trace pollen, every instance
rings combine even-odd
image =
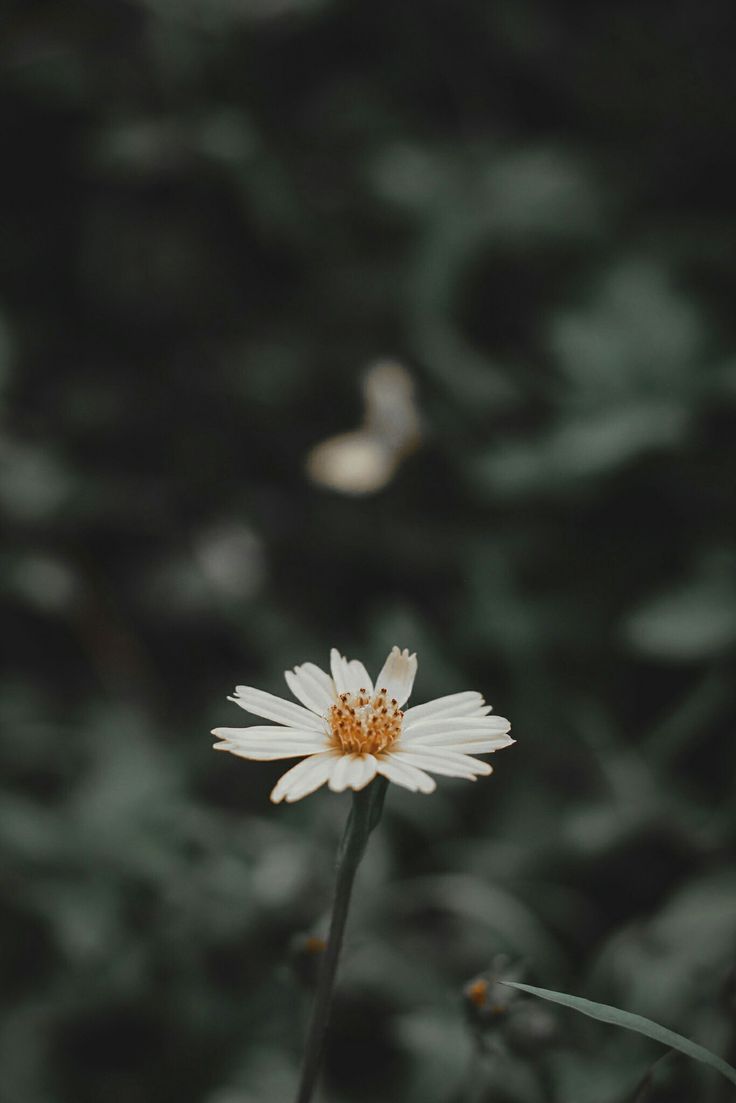
[[[389,698],[386,689],[380,689],[372,695],[364,688],[356,694],[341,693],[336,704],[331,707],[328,718],[331,730],[331,743],[333,748],[341,754],[379,754],[389,749],[395,742],[401,733],[403,714],[395,698]]]

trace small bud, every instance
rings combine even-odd
[[[509,1008],[518,999],[518,991],[502,983],[502,979],[517,979],[520,971],[514,968],[506,955],[495,955],[489,970],[474,977],[463,987],[463,996],[466,1012],[472,1025],[483,1028],[499,1025],[505,1018]]]
[[[294,937],[289,948],[290,964],[298,980],[306,987],[313,987],[316,983],[326,947],[326,940],[320,936],[300,934]]]
[[[466,1011],[472,1023],[476,1025],[489,1026],[496,1023],[506,1015],[509,1006],[516,996],[514,990],[502,985],[491,974],[484,974],[474,978],[463,987],[463,995]]]

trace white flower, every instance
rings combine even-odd
[[[285,672],[286,683],[301,705],[251,687],[239,686],[230,699],[247,711],[277,725],[214,729],[215,747],[246,759],[265,761],[297,757],[304,759],[281,776],[270,796],[273,802],[300,800],[326,783],[333,792],[362,789],[378,774],[410,790],[430,794],[437,786],[430,774],[471,779],[492,773],[491,765],[475,757],[512,745],[509,720],[494,716],[481,695],[473,691],[458,693],[403,710],[413,686],[417,668],[416,656],[394,646],[376,680],[375,687],[361,662],[344,658],[333,648],[331,652],[331,676],[311,662]]]

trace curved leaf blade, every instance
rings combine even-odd
[[[678,1051],[715,1069],[736,1086],[736,1069],[704,1047],[644,1017],[608,1005],[602,1004],[579,997],[513,981],[502,980],[501,983],[540,998],[569,1008],[596,1020],[636,1032]]]

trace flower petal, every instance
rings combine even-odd
[[[401,651],[395,645],[386,660],[376,680],[375,687],[377,693],[385,689],[389,699],[395,699],[400,707],[407,700],[412,690],[417,668],[417,661],[415,653],[410,655],[408,649]]]
[[[423,722],[401,732],[404,745],[449,746],[459,742],[489,742],[499,747],[508,746],[510,741],[508,734],[510,727],[509,721],[499,717],[463,718],[447,720],[440,719]]]
[[[377,772],[385,776],[388,780],[400,785],[412,791],[419,791],[426,794],[433,792],[436,787],[436,782],[426,773],[412,765],[398,761],[397,756],[393,754],[388,754],[377,759]]]
[[[348,660],[333,648],[331,652],[331,669],[337,694],[345,693],[358,694],[361,689],[365,691],[370,695],[373,691],[372,682],[363,663],[358,660]]]
[[[341,792],[349,787],[355,755],[341,755],[336,758],[334,763],[329,781],[329,788],[334,792]]]
[[[482,775],[487,776],[493,772],[490,764],[469,754],[459,753],[454,750],[448,750],[436,748],[413,747],[405,751],[400,745],[391,753],[400,754],[403,760],[409,754],[411,763],[432,772],[445,772],[436,768],[435,764],[440,764],[456,769],[464,774]]]
[[[414,752],[421,753],[427,750],[443,750],[472,755],[492,753],[512,745],[517,741],[506,735],[484,740],[473,740],[461,742],[447,741],[441,744],[437,743],[412,742],[406,745]]]
[[[306,663],[300,666],[296,666],[293,671],[285,671],[286,682],[294,696],[313,712],[322,717],[326,716],[327,712],[336,699],[336,694],[334,682],[331,677],[314,664]]]
[[[511,747],[515,741],[509,735],[496,735],[471,737],[459,735],[457,736],[429,736],[425,739],[410,739],[402,740],[402,745],[406,750],[421,751],[434,749],[441,750],[468,752],[474,754],[486,754],[492,751],[501,751],[505,747]]]
[[[220,738],[235,742],[240,741],[257,741],[266,744],[277,739],[299,742],[323,742],[328,738],[326,732],[318,732],[311,730],[293,728],[279,725],[254,725],[256,726],[234,728],[228,727],[219,727],[212,730],[212,734]]]
[[[330,663],[332,675],[337,694],[347,693],[351,692],[350,686],[351,678],[349,665],[346,659],[333,647],[330,653]]]
[[[412,707],[405,711],[404,718],[404,724],[405,730],[418,721],[443,716],[459,717],[464,716],[483,716],[492,711],[491,706],[486,705],[482,695],[473,690],[449,695]]]
[[[278,803],[285,799],[289,803],[299,800],[313,792],[326,782],[332,770],[335,757],[332,753],[316,754],[297,764],[281,776],[271,793],[271,802]]]
[[[351,772],[351,787],[356,791],[360,790],[370,783],[375,777],[377,770],[377,762],[374,756],[370,754],[359,755],[358,761]]]
[[[357,791],[363,788],[375,777],[377,764],[373,755],[365,754],[341,755],[333,768],[328,787],[335,792],[343,792],[347,787]]]
[[[235,756],[252,761],[266,762],[292,758],[303,758],[310,757],[325,750],[323,746],[315,748],[297,747],[285,745],[283,747],[266,749],[244,748],[239,745],[221,742],[213,745],[216,750],[225,751]]]
[[[476,780],[476,772],[451,760],[447,760],[440,756],[433,756],[426,754],[417,754],[410,752],[392,751],[392,759],[400,763],[441,775],[472,780]]]
[[[441,752],[440,757],[445,758],[449,761],[455,761],[480,775],[487,776],[493,772],[493,766],[484,760],[475,757],[471,754],[460,753],[453,751]]]
[[[492,734],[500,732],[507,732],[510,728],[510,723],[506,718],[494,715],[484,716],[456,717],[452,716],[442,717],[428,717],[403,726],[403,731],[411,736],[412,740],[438,734],[454,734],[460,732]]]
[[[295,728],[322,731],[324,730],[324,721],[313,712],[294,703],[253,687],[237,686],[234,696],[228,698],[252,714]]]
[[[259,761],[268,761],[291,757],[298,757],[323,752],[327,749],[327,739],[316,732],[302,732],[282,727],[265,728],[255,727],[242,729],[222,728],[213,729],[212,734],[220,740],[214,744],[214,749],[227,751],[237,756]]]
[[[370,696],[373,694],[373,683],[363,663],[358,660],[350,660],[348,664],[350,673],[351,685],[350,692],[356,694],[363,690]]]

